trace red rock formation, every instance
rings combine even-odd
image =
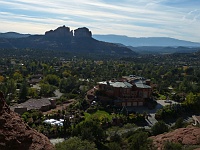
[[[83,28],[79,28],[75,30],[74,31],[74,35],[76,38],[80,38],[84,37],[91,38],[92,37],[92,33],[91,30],[90,32],[88,28],[84,27]]]
[[[151,137],[149,138],[153,139],[153,144],[159,149],[157,150],[161,150],[163,146],[166,141],[177,143],[179,143],[183,145],[200,145],[200,128],[191,126],[186,127],[188,128],[183,128],[177,129],[171,132]]]
[[[56,28],[58,29],[52,30],[45,32],[45,37],[52,38],[64,38],[71,39],[73,36],[73,32],[69,30],[71,29],[68,27],[63,26],[61,27]]]
[[[22,120],[19,115],[10,110],[3,97],[3,95],[0,91],[0,150],[53,150],[54,148],[47,137],[42,134],[37,132],[37,131],[32,129],[26,124]]]

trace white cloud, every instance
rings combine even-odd
[[[115,0],[110,1],[100,0],[75,0],[71,1],[61,0],[45,0],[41,1],[29,0],[9,0],[11,1],[1,0],[0,3],[0,21],[4,24],[0,26],[0,32],[12,31],[19,31],[23,33],[38,33],[42,34],[47,30],[57,28],[58,26],[65,25],[70,27],[73,29],[85,26],[89,28],[93,33],[100,34],[116,34],[140,37],[143,36],[164,36],[168,37],[171,36],[177,38],[188,40],[196,41],[200,42],[200,35],[195,31],[200,30],[200,12],[196,5],[183,6],[179,7],[177,5],[179,1],[175,1],[173,6],[169,0],[123,0],[119,1]]]

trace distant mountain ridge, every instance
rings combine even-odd
[[[200,47],[200,43],[193,42],[176,39],[172,38],[164,37],[142,37],[140,38],[132,37],[117,35],[93,35],[93,36],[95,39],[107,42],[116,43],[120,43],[127,46],[137,47],[146,46],[169,47],[177,47],[181,46],[186,47]]]
[[[181,46],[175,47],[161,47],[151,46],[135,47],[129,46],[127,47],[131,49],[135,52],[141,54],[166,54],[181,53],[194,53],[200,51],[200,47],[185,47]]]
[[[0,48],[13,49],[23,49],[28,48],[46,50],[63,50],[67,52],[81,54],[103,55],[124,56],[134,56],[138,54],[157,54],[180,53],[191,53],[196,52],[200,50],[200,43],[185,41],[171,38],[161,37],[138,38],[116,35],[92,35],[92,33],[89,29],[85,27],[81,28],[71,31],[69,27],[61,26],[54,30],[46,31],[44,35],[38,35],[22,34],[14,32],[0,33]]]
[[[61,26],[54,30],[46,31],[44,35],[26,35],[15,33],[15,32],[4,34],[4,37],[0,38],[0,48],[9,49],[23,49],[28,48],[46,50],[63,50],[67,52],[74,53],[86,54],[87,55],[88,53],[104,55],[112,55],[125,56],[136,55],[136,53],[129,49],[130,48],[120,46],[116,44],[105,42],[99,41],[93,38],[92,37],[92,33],[89,29],[85,27],[76,29],[77,30],[72,31],[71,32],[69,27]]]
[[[0,33],[0,38],[22,38],[30,36],[32,34],[22,34],[15,32],[8,32],[4,33]]]

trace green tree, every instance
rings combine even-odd
[[[62,79],[60,82],[59,88],[61,92],[66,93],[72,92],[74,90],[79,90],[78,87],[79,89],[79,84],[77,82],[76,78],[72,77],[68,77],[67,79]]]
[[[62,76],[66,78],[71,76],[71,72],[69,70],[65,70],[64,72],[63,70]]]
[[[63,124],[63,130],[65,135],[67,132],[67,135],[70,131],[71,123],[69,119],[69,117],[65,117]]]
[[[28,91],[28,95],[32,97],[33,98],[38,98],[38,93],[36,88],[29,88]]]
[[[56,149],[57,150],[97,150],[96,145],[92,142],[90,142],[86,140],[81,140],[80,138],[76,137],[72,137],[67,140],[61,143],[59,143],[55,145]]]
[[[10,79],[8,80],[7,80],[5,84],[7,88],[7,92],[6,90],[7,93],[5,94],[12,93],[14,94],[15,93],[17,88],[17,85],[15,81],[16,80]]]
[[[179,143],[175,143],[167,141],[164,145],[164,150],[182,150],[182,145]]]
[[[154,136],[155,135],[162,134],[162,133],[167,132],[169,131],[167,130],[169,130],[167,125],[166,125],[164,121],[159,121],[153,125],[151,129]]]
[[[43,96],[47,97],[54,96],[54,92],[56,89],[56,87],[49,84],[42,84],[44,83],[40,84],[40,89],[41,87],[40,91],[40,95]]]
[[[175,123],[175,126],[173,126],[177,129],[178,128],[182,128],[184,125],[183,118],[178,118]]]
[[[58,86],[60,82],[60,78],[56,75],[50,74],[48,75],[43,79],[44,83],[47,83],[51,85]]]
[[[184,102],[188,105],[195,104],[197,101],[197,95],[196,95],[191,92],[186,96],[186,101]]]
[[[129,149],[132,150],[146,150],[150,149],[151,140],[148,139],[148,133],[143,131],[136,131],[133,135],[128,138],[129,144],[130,142],[129,146],[130,144]]]
[[[17,72],[16,71],[13,75],[13,79],[18,82],[22,82],[23,81],[23,77],[21,73]]]
[[[180,92],[188,92],[190,90],[189,87],[189,86],[188,82],[185,78],[180,84],[178,88]]]
[[[122,150],[122,149],[119,143],[115,142],[111,142],[111,143],[106,144],[109,150]]]
[[[101,141],[105,140],[106,136],[105,130],[103,130],[100,124],[100,121],[96,119],[92,119],[90,120],[84,121],[75,126],[75,128],[73,130],[73,135],[77,136],[81,136],[82,139],[86,139],[90,141],[97,141],[101,142]]]
[[[128,111],[126,107],[127,106],[123,106],[122,111],[121,109],[121,114],[125,115],[123,116],[128,116]]]
[[[24,78],[23,84],[22,82],[21,87],[19,93],[19,100],[22,101],[26,100],[27,99],[28,91],[27,83],[25,79]]]
[[[0,75],[0,84],[6,79],[4,77]]]

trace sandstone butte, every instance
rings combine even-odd
[[[154,144],[156,148],[157,147],[158,150],[162,150],[163,146],[166,141],[177,143],[179,143],[183,145],[199,145],[200,147],[200,128],[191,126],[186,127],[188,128],[180,128],[168,133],[166,133],[155,136],[150,137],[153,141],[153,146]],[[198,148],[194,150],[200,150],[200,148]]]
[[[23,121],[18,114],[10,110],[9,106],[6,104],[2,94],[0,91],[0,150],[54,150],[54,146],[52,145],[47,137],[42,134],[31,128],[25,123]]]

